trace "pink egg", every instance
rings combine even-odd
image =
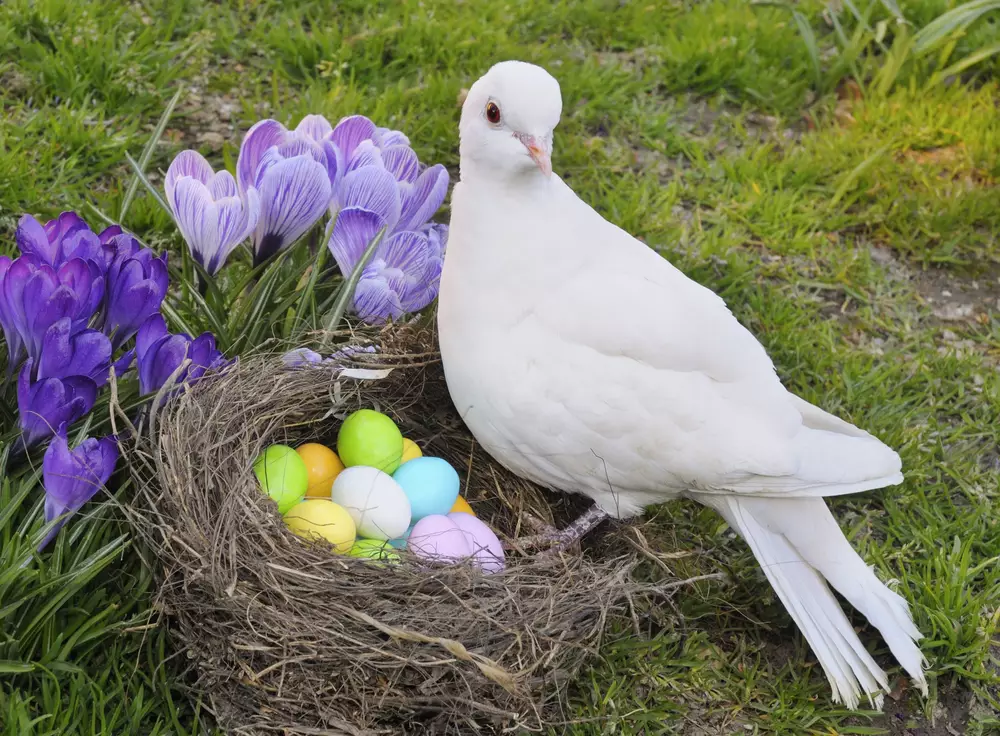
[[[466,513],[458,512],[449,513],[448,518],[464,533],[472,549],[475,561],[482,570],[488,574],[500,572],[504,569],[504,554],[502,544],[494,532],[482,521],[476,517]]]
[[[442,562],[451,562],[472,556],[473,551],[465,533],[446,515],[431,515],[423,518],[413,525],[408,541],[408,548],[420,558]]]

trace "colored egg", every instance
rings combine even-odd
[[[389,542],[372,539],[358,539],[350,550],[350,556],[374,560],[384,560],[392,562],[397,562],[400,556],[394,551]]]
[[[292,507],[283,517],[289,529],[299,536],[308,539],[322,539],[332,544],[338,553],[348,553],[355,542],[356,526],[347,510],[329,500],[321,499],[307,499]]]
[[[420,457],[404,464],[393,474],[393,478],[403,489],[409,499],[412,518],[416,521],[428,516],[447,514],[454,504],[458,496],[460,488],[460,480],[457,473],[448,462],[440,458],[430,457]]]
[[[403,440],[403,451],[401,460],[401,464],[417,458],[422,457],[423,454],[418,445],[411,440],[404,437]]]
[[[408,549],[422,559],[444,562],[450,562],[470,557],[472,552],[467,536],[451,519],[443,515],[431,515],[417,521],[413,528],[408,541]]]
[[[474,559],[479,567],[487,574],[500,572],[505,568],[503,546],[494,532],[482,520],[463,512],[449,513],[448,518],[461,530],[466,534],[473,552]]]
[[[462,496],[458,496],[449,513],[461,512],[475,516],[475,513],[469,504]]]
[[[407,548],[409,538],[411,534],[413,526],[412,525],[401,535],[393,539],[389,540],[389,544],[395,548],[401,550]]]
[[[306,466],[301,457],[291,447],[276,444],[269,447],[256,459],[253,468],[262,488],[278,505],[279,512],[283,514],[304,498],[308,484],[308,476]]]
[[[329,499],[334,479],[344,468],[337,454],[327,447],[317,443],[308,443],[297,447],[296,451],[305,463],[308,483],[306,493],[306,498],[320,498]]]
[[[339,432],[337,447],[340,458],[345,467],[364,466],[374,467],[391,475],[400,466],[403,450],[403,438],[397,426],[388,416],[372,410],[365,409],[354,412],[344,421]]]
[[[410,504],[404,491],[392,477],[376,468],[365,466],[353,466],[341,472],[334,481],[331,493],[332,501],[343,506],[355,521],[358,535],[366,538],[384,540],[397,538],[405,532],[411,521]]]

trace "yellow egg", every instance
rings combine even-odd
[[[458,496],[454,504],[448,513],[460,512],[469,514],[475,516],[474,511],[468,503],[462,496]]]
[[[404,437],[403,442],[403,451],[401,463],[406,463],[407,461],[422,457],[422,452],[417,444],[410,440]]]
[[[298,447],[296,451],[305,463],[307,474],[308,487],[305,496],[309,498],[318,498],[329,499],[333,482],[339,473],[344,470],[344,466],[337,454],[327,447],[316,443],[308,443]]]
[[[324,539],[334,546],[336,553],[348,553],[354,544],[356,535],[355,523],[347,510],[329,500],[319,499],[307,499],[297,504],[284,514],[285,523],[292,532],[306,539]]]

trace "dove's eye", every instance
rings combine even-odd
[[[499,107],[493,102],[489,102],[485,108],[486,118],[490,123],[495,125],[500,123],[501,117],[501,113]]]

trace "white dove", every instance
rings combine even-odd
[[[879,706],[889,679],[863,646],[827,584],[831,584],[879,630],[896,658],[925,696],[924,659],[915,641],[921,638],[904,599],[884,585],[850,545],[822,499],[901,483],[900,456],[873,436],[791,394],[782,385],[764,348],[733,316],[719,296],[686,277],[655,252],[597,214],[551,171],[552,135],[562,113],[559,83],[540,67],[510,60],[496,65],[472,86],[464,103],[460,125],[461,177],[453,192],[450,238],[441,281],[438,320],[443,364],[451,397],[478,442],[509,470],[554,490],[587,494],[596,505],[559,540],[580,536],[608,514],[623,519],[670,498],[685,497],[714,508],[746,541],[826,673],[836,701],[856,708],[862,693]]]

